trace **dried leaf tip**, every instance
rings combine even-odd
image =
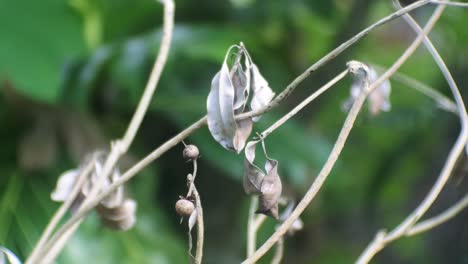
[[[208,127],[213,138],[225,148],[240,153],[244,147],[247,140],[251,133],[253,124],[251,118],[236,121],[234,116],[250,110],[247,106],[249,99],[251,88],[253,92],[250,105],[251,110],[257,110],[263,108],[272,100],[274,93],[268,85],[268,83],[259,72],[258,68],[253,62],[248,52],[242,42],[240,45],[233,45],[228,50],[220,70],[213,78],[210,92],[207,99]],[[235,55],[232,64],[228,59]],[[236,53],[231,53],[233,49],[237,49]],[[253,119],[253,121],[257,121],[259,117]]]
[[[352,74],[353,79],[353,83],[350,89],[350,96],[342,105],[342,110],[346,112],[350,109],[355,100],[364,89],[377,80],[379,77],[375,69],[370,65],[357,61],[351,61],[347,63],[349,72]],[[377,115],[382,111],[386,112],[390,111],[391,107],[390,100],[391,86],[389,81],[385,80],[384,82],[371,92],[368,96],[369,110],[372,115]]]

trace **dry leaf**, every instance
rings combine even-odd
[[[273,98],[275,94],[269,86],[267,81],[265,79],[260,73],[257,66],[254,64],[252,64],[252,82],[253,96],[250,105],[252,110],[255,111],[261,109],[265,107],[270,103]],[[251,119],[255,122],[259,120],[261,116],[256,116]]]
[[[267,172],[262,182],[261,189],[261,194],[259,200],[259,208],[256,213],[261,213],[272,217],[278,220],[278,202],[282,192],[282,185],[281,180],[278,174],[277,169],[278,161],[267,158],[267,161],[265,165],[265,168]]]
[[[225,60],[220,71],[215,76],[212,81],[211,89],[207,101],[208,125],[210,132],[216,141],[222,145],[225,148],[229,150],[236,150],[234,146],[233,139],[237,130],[237,126],[234,117],[234,89],[229,74],[229,70]]]
[[[360,62],[354,61],[349,61],[348,66],[353,78],[353,83],[350,89],[350,96],[342,105],[343,111],[348,112],[354,102],[361,92],[364,86],[364,81],[368,78],[369,85],[376,81],[379,77],[377,73],[374,68],[369,65]],[[376,115],[383,111],[388,112],[391,108],[390,100],[389,99],[391,91],[391,85],[389,80],[385,80],[382,84],[371,92],[368,97],[369,110],[372,115]]]
[[[245,148],[244,169],[243,186],[246,194],[261,194],[261,184],[265,175],[262,170],[255,165],[253,163],[255,159],[255,150],[256,144],[260,141],[250,141]]]
[[[58,202],[62,202],[66,201],[71,192],[80,173],[80,169],[72,169],[74,170],[70,170],[66,171],[59,176],[56,186],[54,190],[51,194],[51,199],[54,201]]]
[[[241,49],[231,69],[229,69],[227,62],[232,46],[228,51],[220,71],[215,76],[212,81],[212,86],[207,101],[208,125],[210,132],[217,142],[218,142],[226,149],[235,151],[239,153],[244,147],[246,141],[252,130],[251,120],[247,119],[235,122],[235,114],[239,114],[245,112],[250,89],[250,62],[245,54],[246,50]],[[244,58],[244,67],[242,67],[242,55]]]

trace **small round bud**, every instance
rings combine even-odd
[[[184,198],[180,198],[176,203],[175,207],[177,214],[183,217],[187,217],[191,215],[195,209],[194,203]]]
[[[190,144],[185,147],[183,151],[183,155],[184,159],[190,160],[194,160],[198,159],[199,155],[199,150],[197,146]]]

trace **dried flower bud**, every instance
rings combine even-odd
[[[189,160],[194,160],[198,159],[199,155],[199,151],[198,147],[192,144],[190,144],[185,147],[183,151],[183,155],[184,159]]]
[[[194,212],[195,208],[194,203],[186,199],[182,198],[176,202],[175,208],[178,215],[183,217],[187,217],[191,215]]]
[[[352,76],[354,80],[350,90],[350,96],[342,105],[342,110],[346,112],[350,110],[351,106],[364,88],[366,79],[367,79],[368,84],[375,82],[379,77],[376,71],[372,66],[356,61],[350,61],[347,65]],[[386,112],[390,111],[391,107],[390,100],[391,86],[389,81],[385,80],[376,88],[368,95],[369,109],[370,113],[374,116],[378,114],[382,111]]]

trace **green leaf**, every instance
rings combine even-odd
[[[65,1],[50,0],[38,1],[14,0],[0,1],[0,32],[2,32],[2,41],[0,41],[0,81],[6,81],[12,84],[14,88],[23,94],[40,101],[48,103],[55,103],[59,97],[62,81],[62,71],[65,64],[86,51],[82,34],[80,19]]]

